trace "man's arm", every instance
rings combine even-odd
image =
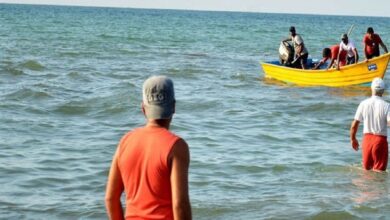
[[[331,58],[331,62],[329,64],[327,68],[327,70],[331,68],[332,68],[333,64],[334,64],[335,60],[334,58]]]
[[[324,59],[320,59],[322,60],[314,66],[313,69],[314,70],[319,69],[327,60],[327,58],[322,58]]]
[[[303,43],[299,44],[297,47],[296,56],[299,57],[301,56],[301,53],[303,49],[303,45],[304,47]]]
[[[367,35],[365,35],[363,39],[363,48],[364,54],[366,61],[370,60],[368,58],[367,46],[368,48],[368,42],[369,40]]]
[[[353,50],[355,58],[355,62],[357,65],[359,58],[359,56],[356,48],[353,49]]]
[[[356,151],[358,151],[359,147],[359,143],[357,139],[356,138],[356,134],[358,130],[359,124],[360,122],[357,120],[353,120],[352,125],[351,123],[350,133],[350,137],[352,148]]]
[[[340,69],[339,64],[340,58],[340,54],[342,51],[342,43],[340,43],[339,48],[338,55],[337,53],[336,65],[336,69],[339,70]]]
[[[369,60],[368,55],[367,49],[367,45],[364,41],[364,48],[363,46],[364,50],[364,53],[366,61],[368,61]]]
[[[189,152],[189,148],[186,142],[182,138],[174,144],[170,156],[172,162],[171,165],[171,176],[170,178],[171,182],[172,200],[174,219],[177,220],[191,220],[192,218],[191,208],[189,196],[188,181],[188,173],[190,158]]]
[[[113,158],[112,164],[110,170],[107,184],[106,188],[105,205],[106,203],[107,214],[110,220],[123,220],[124,216],[121,201],[120,202],[121,195],[124,189],[124,187],[120,172],[118,166],[118,158],[119,146]]]
[[[289,37],[283,40],[281,41],[283,42],[292,41],[292,39],[293,38]]]
[[[386,46],[382,41],[380,44],[383,49],[385,53],[388,53],[388,50]]]
[[[339,64],[340,55],[340,51],[339,51],[337,56],[336,65],[336,69],[339,70],[340,69]]]

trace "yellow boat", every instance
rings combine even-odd
[[[273,78],[288,83],[295,84],[301,86],[323,86],[336,87],[356,85],[371,83],[374,77],[379,77],[384,78],[385,73],[390,59],[390,52],[371,59],[367,62],[363,61],[356,64],[344,66],[338,70],[334,68],[327,70],[326,69],[314,70],[309,69],[305,70],[287,67],[281,65],[277,62],[261,63],[261,65],[267,78]]]

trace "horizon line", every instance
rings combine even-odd
[[[294,13],[278,12],[273,12],[253,11],[249,11],[227,10],[222,10],[202,9],[198,9],[176,8],[146,8],[140,7],[122,6],[118,6],[112,5],[114,6],[102,5],[88,5],[66,4],[52,4],[30,3],[14,3],[0,2],[0,4],[9,5],[21,5],[42,6],[46,6],[69,7],[80,7],[101,8],[124,9],[128,9],[151,10],[171,10],[182,11],[205,12],[220,12],[243,13],[249,13],[272,14],[279,14],[296,15],[300,15],[323,16],[329,16],[352,17],[362,17],[385,18],[390,18],[390,16],[362,15],[348,15],[334,14],[312,13],[298,12]]]

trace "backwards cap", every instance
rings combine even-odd
[[[145,81],[143,85],[143,105],[144,103],[145,114],[148,119],[166,119],[171,118],[174,112],[175,98],[173,81],[165,76],[152,76]]]

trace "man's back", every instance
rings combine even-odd
[[[159,219],[173,219],[172,204],[172,198],[170,178],[171,165],[168,157],[172,147],[179,138],[175,135],[166,129],[161,127],[143,127],[130,132],[123,137],[119,145],[118,165],[125,188],[126,196],[126,218],[137,217]]]
[[[190,159],[188,144],[182,139],[170,132],[169,129],[175,109],[176,102],[173,81],[165,76],[150,76],[144,83],[142,89],[142,98],[141,108],[147,121],[145,127],[136,129],[123,137],[113,158],[107,182],[105,201],[109,219],[141,219],[170,220],[174,219],[181,220],[191,220],[192,217],[188,186],[188,174]],[[126,192],[126,211],[124,215],[121,197],[124,191]]]
[[[292,38],[293,46],[295,51],[297,51],[299,46],[302,46],[301,54],[305,54],[308,53],[308,52],[304,44],[303,38],[298,34],[297,34],[293,37]]]
[[[373,96],[361,102],[355,115],[355,119],[359,121],[364,121],[364,128],[363,133],[370,133],[385,136],[387,136],[387,121],[390,120],[389,115],[390,105],[379,96]]]
[[[346,51],[348,56],[349,57],[353,57],[354,55],[354,54],[353,50],[355,49],[355,45],[353,41],[349,40],[347,44],[346,44],[342,42],[341,42],[339,46],[340,46],[340,52],[342,51]]]

